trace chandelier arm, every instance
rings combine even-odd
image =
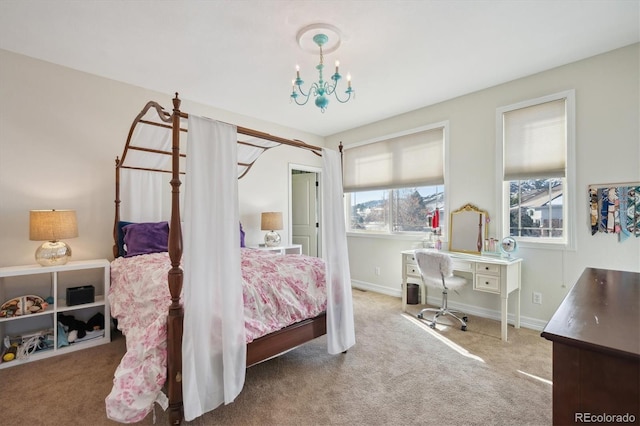
[[[311,94],[311,87],[307,93],[306,92],[305,94],[301,86],[302,85],[296,85],[298,86],[295,86],[300,94],[305,98],[310,96]]]
[[[349,94],[345,100],[341,100],[339,96],[337,91],[334,92],[335,98],[341,103],[347,103],[351,98],[352,93],[353,93],[355,97],[355,93],[350,87],[345,93]]]
[[[314,97],[318,95],[318,86],[316,82],[314,82],[310,87],[308,92],[305,94],[300,85],[296,86],[297,89],[304,99],[304,102],[300,102],[298,101],[298,97],[290,96],[295,102],[296,104],[301,106],[306,104],[312,96],[313,97]]]
[[[332,84],[327,83],[329,82],[324,82],[325,88],[325,93],[328,95],[334,94],[336,90],[337,86],[337,83],[335,82]]]
[[[291,96],[291,98],[296,104],[301,106],[306,105],[306,104],[310,98],[310,96],[303,96],[304,102],[300,102],[298,99],[298,97],[295,97]]]

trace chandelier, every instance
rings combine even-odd
[[[299,44],[303,49],[308,50],[305,46],[306,38],[311,32],[315,33],[311,40],[319,48],[320,63],[315,67],[318,71],[318,81],[312,83],[306,94],[302,86],[304,83],[300,76],[300,68],[296,64],[296,77],[292,82],[292,91],[290,97],[292,101],[299,105],[305,105],[313,96],[315,99],[315,105],[324,113],[329,103],[329,96],[334,95],[338,102],[345,103],[355,96],[355,92],[351,85],[351,75],[347,73],[347,89],[343,92],[347,95],[341,99],[337,87],[339,82],[342,78],[339,72],[339,61],[335,62],[335,73],[329,77],[331,81],[324,80],[323,72],[324,68],[324,57],[323,46],[327,46],[330,37],[325,33],[333,33],[335,40],[328,50],[328,53],[335,51],[340,46],[340,37],[338,29],[328,24],[315,24],[304,28],[298,33],[297,38]]]

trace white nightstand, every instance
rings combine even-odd
[[[283,245],[272,247],[254,245],[246,246],[253,249],[272,251],[277,252],[281,254],[302,254],[302,244],[291,244],[289,245]]]

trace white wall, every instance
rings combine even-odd
[[[159,93],[0,50],[0,266],[18,265],[34,263],[34,252],[41,242],[29,241],[28,228],[29,209],[77,209],[79,237],[68,241],[73,251],[73,259],[111,258],[114,207],[115,157],[121,155],[131,123],[147,101],[154,100],[171,110],[173,93]],[[258,242],[264,237],[259,228],[259,216],[262,211],[280,210],[284,212],[285,229],[288,229],[288,162],[318,166],[319,159],[309,152],[289,147],[278,147],[266,152],[246,177],[240,181],[240,213],[247,235],[247,242]],[[322,147],[323,138],[284,127],[183,100],[181,109],[189,113],[206,116],[288,138],[294,138]],[[178,81],[174,90],[181,91]],[[286,243],[286,231],[281,234]]]
[[[496,143],[495,108],[569,89],[576,89],[576,211],[577,247],[576,251],[529,249],[520,249],[518,255],[524,258],[522,274],[522,313],[524,322],[534,328],[545,324],[585,267],[592,267],[640,271],[640,238],[632,238],[620,244],[615,236],[602,234],[591,236],[588,225],[587,188],[589,184],[640,181],[640,111],[639,104],[640,86],[639,57],[640,45],[636,44],[585,60],[524,78],[365,126],[328,137],[325,145],[335,148],[341,140],[346,145],[444,120],[450,121],[450,179],[446,188],[452,210],[470,202],[488,211],[490,215],[496,215],[495,149]],[[352,277],[360,286],[400,296],[401,258],[399,251],[417,246],[418,241],[394,238],[372,238],[349,236],[348,241]],[[499,299],[466,288],[460,295],[450,294],[452,303],[472,305],[494,317],[499,311]],[[532,291],[542,292],[543,305],[531,304]],[[380,266],[381,274],[376,276],[373,269]],[[497,235],[496,230],[490,227],[490,234]]]

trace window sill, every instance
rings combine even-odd
[[[574,251],[576,250],[574,246],[573,248],[570,243],[564,241],[560,242],[548,242],[550,241],[542,242],[543,241],[538,242],[529,240],[525,241],[516,239],[518,248],[531,249],[553,250]]]
[[[427,236],[424,234],[403,234],[373,233],[347,232],[346,234],[348,238],[367,238],[384,239],[403,240],[420,242]]]

